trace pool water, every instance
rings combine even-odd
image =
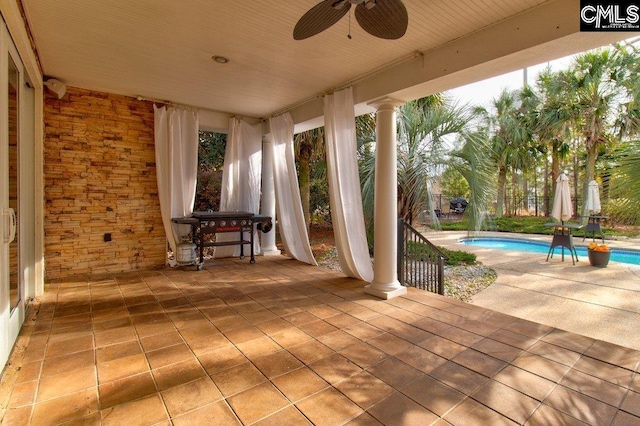
[[[510,251],[518,251],[522,252],[547,254],[549,250],[550,244],[530,240],[507,238],[481,237],[472,237],[468,238],[463,238],[459,240],[463,244]],[[610,261],[636,265],[640,265],[640,251],[616,249],[611,249]],[[582,256],[587,257],[587,251],[586,247],[575,246],[577,253]],[[554,255],[561,253],[561,247],[555,247]],[[568,249],[564,252],[568,255]]]

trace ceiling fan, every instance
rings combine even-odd
[[[365,31],[374,36],[385,39],[399,39],[405,34],[408,24],[408,16],[406,8],[401,0],[323,0],[304,14],[297,23],[293,32],[294,40],[302,40],[313,36],[327,29],[337,22],[348,13],[352,5],[356,5],[355,12],[356,20]]]

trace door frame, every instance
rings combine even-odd
[[[9,206],[8,114],[8,79],[9,57],[18,69],[18,129],[17,156],[16,160],[18,185],[17,189],[18,231],[17,240],[19,302],[15,309],[11,312],[9,289],[9,244],[3,241],[7,230],[7,218],[2,215],[0,226],[0,372],[2,372],[24,322],[28,304],[30,299],[43,293],[43,263],[38,258],[42,259],[43,247],[43,236],[38,225],[42,223],[42,202],[38,203],[43,193],[42,180],[42,128],[35,123],[42,123],[42,99],[42,77],[38,72],[33,79],[33,66],[25,63],[10,32],[10,25],[4,20],[6,3],[1,5],[3,14],[0,18],[0,88],[0,137],[0,212],[4,212]],[[36,57],[31,57],[32,52],[27,52],[28,64]],[[31,87],[27,87],[26,81],[30,82]]]

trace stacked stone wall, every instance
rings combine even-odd
[[[156,176],[154,145],[154,117],[152,104],[129,97],[69,87],[61,100],[47,92],[44,108],[45,136],[44,151],[45,211],[44,225],[45,235],[45,265],[47,280],[80,274],[96,274],[128,271],[158,267],[165,263],[166,245],[159,204]]]

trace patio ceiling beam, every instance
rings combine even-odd
[[[625,39],[635,33],[615,33],[609,32],[583,33],[579,32],[579,0],[553,0],[530,10],[440,47],[426,52],[417,52],[416,56],[401,63],[394,65],[366,78],[344,83],[335,89],[353,85],[357,114],[373,110],[366,104],[375,99],[388,96],[405,102],[481,80]],[[313,99],[295,106],[289,111],[297,125],[296,132],[323,125],[323,98],[319,95]]]

